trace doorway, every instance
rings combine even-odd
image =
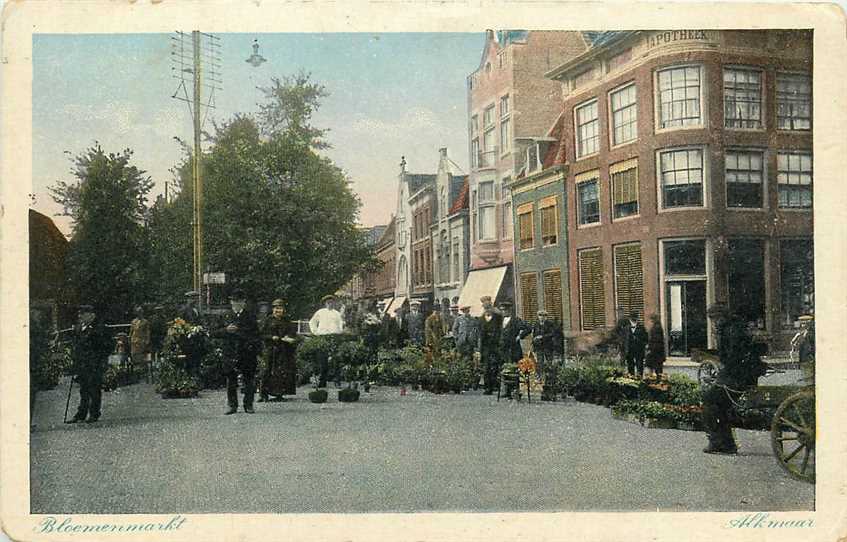
[[[666,286],[666,295],[668,322],[668,356],[689,356],[692,349],[707,349],[706,284],[706,280],[688,280],[686,281],[667,281]]]

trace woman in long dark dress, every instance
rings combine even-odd
[[[274,396],[276,400],[283,400],[282,395],[296,395],[296,362],[295,357],[297,334],[297,326],[284,317],[285,310],[283,300],[277,298],[272,305],[272,313],[263,320],[260,332],[264,343],[264,350],[263,355],[265,364],[262,371],[260,395],[260,401],[267,401],[270,396]]]
[[[645,364],[653,371],[655,375],[661,375],[663,370],[663,365],[666,359],[664,331],[661,322],[660,317],[653,313],[649,318],[651,322],[651,327],[648,333],[648,337],[647,352],[645,358]]]

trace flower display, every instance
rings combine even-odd
[[[528,375],[536,373],[537,366],[535,360],[531,357],[527,356],[518,361],[517,365],[518,369],[522,375]]]

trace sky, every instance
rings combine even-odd
[[[257,87],[267,86],[272,79],[305,71],[330,92],[312,121],[315,126],[329,129],[328,140],[333,147],[323,152],[347,173],[362,202],[360,222],[367,226],[387,223],[396,205],[396,186],[401,156],[406,156],[407,169],[416,173],[435,173],[439,147],[447,147],[450,158],[467,171],[466,76],[477,68],[484,44],[484,33],[359,33],[286,34],[219,34],[222,54],[222,90],[216,92],[216,109],[210,110],[205,127],[211,130],[211,121],[225,121],[237,113],[255,113],[263,95]],[[97,142],[107,153],[133,149],[133,164],[148,172],[155,183],[153,195],[161,193],[183,154],[174,137],[192,141],[192,125],[187,104],[171,97],[180,85],[171,69],[171,35],[167,34],[42,34],[33,36],[33,185],[35,209],[52,217],[62,231],[70,234],[70,223],[49,195],[48,187],[60,180],[72,181],[71,159]],[[266,62],[255,68],[246,62],[256,38]]]

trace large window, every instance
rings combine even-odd
[[[480,167],[489,167],[494,165],[496,150],[496,136],[494,122],[494,104],[484,110],[483,119],[483,148],[480,163]]]
[[[578,219],[580,225],[586,225],[600,222],[599,187],[599,180],[595,177],[592,179],[588,179],[577,183]]]
[[[542,274],[542,278],[544,294],[544,308],[548,313],[550,317],[558,322],[562,321],[563,307],[561,273],[559,269],[546,270]]]
[[[639,214],[638,197],[638,177],[637,160],[634,159],[614,165],[610,167],[610,173],[612,185],[613,199],[613,218],[618,219]]]
[[[662,195],[662,208],[703,206],[703,182],[704,176],[703,149],[678,149],[659,152],[659,178]]]
[[[522,319],[528,322],[535,322],[538,309],[538,281],[536,273],[521,273],[520,278],[521,312]]]
[[[779,289],[781,297],[781,310],[780,314],[782,325],[786,327],[795,327],[799,324],[798,319],[801,315],[814,313],[814,260],[813,243],[809,238],[801,240],[783,240],[779,242],[780,262],[780,282]]]
[[[511,183],[511,177],[505,177],[502,182],[503,188],[503,207],[502,220],[503,222],[501,230],[503,239],[512,239],[513,235],[513,219],[511,193],[509,188],[505,188]]]
[[[777,155],[777,173],[779,200],[779,206],[783,208],[812,208],[812,186],[813,182],[812,153],[807,151],[798,151],[794,152],[780,151]]]
[[[460,241],[458,237],[454,237],[452,243],[452,282],[460,282],[462,278],[461,276],[460,259]]]
[[[591,330],[605,327],[606,322],[605,315],[605,296],[603,271],[602,252],[600,248],[580,250],[578,258],[579,262],[579,271],[582,330]]]
[[[745,208],[761,208],[763,203],[764,155],[763,151],[733,150],[728,150],[725,155],[725,174],[727,206]]]
[[[500,98],[500,152],[505,153],[511,149],[510,115],[510,107],[509,94]]]
[[[748,239],[730,239],[728,246],[728,298],[731,311],[745,321],[760,329],[765,329],[765,287],[764,244],[762,240]]]
[[[479,182],[478,191],[478,219],[477,240],[491,240],[496,238],[495,203],[495,190],[494,181]]]
[[[702,125],[701,102],[701,68],[696,66],[668,68],[657,72],[658,94],[657,98],[658,104],[659,128],[665,128]]]
[[[470,128],[471,150],[471,163],[472,167],[479,167],[480,154],[478,115],[471,116]]]
[[[519,235],[519,249],[524,250],[533,248],[534,242],[533,208],[531,203],[519,206],[517,211]]]
[[[599,127],[597,101],[594,100],[589,103],[579,106],[575,110],[575,114],[577,143],[576,148],[578,158],[590,155],[599,151]]]
[[[620,145],[637,139],[637,116],[636,87],[634,83],[630,85],[610,93],[610,101],[612,124],[612,145]]]
[[[643,276],[641,247],[639,243],[614,246],[615,284],[616,307],[621,308],[627,316],[633,311],[637,311],[643,322],[644,313]]]
[[[664,267],[666,275],[683,276],[702,276],[706,274],[705,259],[705,240],[684,240],[666,241],[663,243],[664,247]]]
[[[808,75],[779,73],[776,78],[777,126],[779,130],[807,130],[811,129],[812,111],[812,100],[811,79]]]
[[[762,128],[762,78],[760,70],[737,68],[724,68],[724,108],[725,126],[729,128],[738,128],[755,129]]]
[[[541,236],[542,246],[547,246],[556,245],[558,240],[558,205],[556,196],[545,198],[539,202],[539,210],[541,221]]]

